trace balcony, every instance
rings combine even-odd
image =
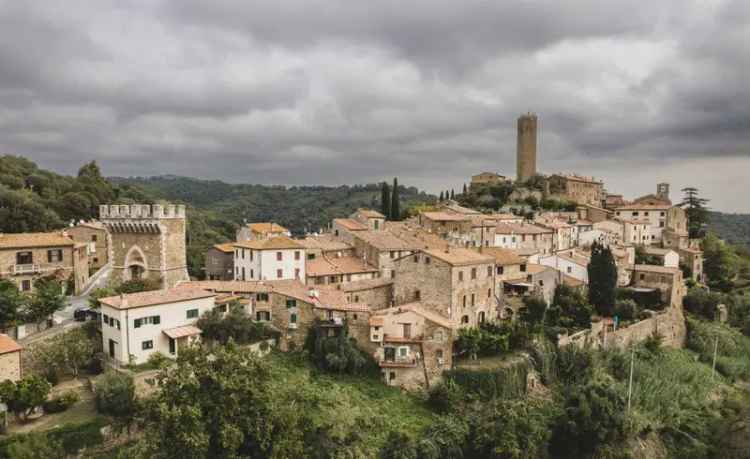
[[[36,264],[17,264],[13,266],[13,271],[12,269],[14,275],[29,274],[37,273],[41,271],[40,265]]]
[[[378,362],[381,368],[412,368],[417,367],[417,360],[414,358],[408,357],[410,358],[397,358],[394,360],[387,360],[383,359]]]

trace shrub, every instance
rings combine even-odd
[[[463,397],[463,393],[457,384],[451,379],[446,378],[440,383],[433,387],[430,391],[428,397],[428,404],[436,411],[440,413],[447,413],[457,406]]]
[[[48,400],[44,402],[43,406],[45,413],[56,413],[64,411],[80,400],[78,393],[73,391],[68,391],[59,397]]]
[[[131,416],[135,411],[136,406],[135,389],[133,379],[130,375],[112,371],[102,376],[100,381],[95,384],[95,403],[98,412],[116,417],[125,418]]]
[[[170,359],[160,352],[157,351],[149,355],[147,362],[147,365],[155,369],[159,369],[171,361]]]
[[[614,315],[618,316],[619,320],[627,321],[632,320],[636,318],[638,313],[638,307],[635,301],[631,299],[626,299],[620,301],[616,303],[614,310]]]

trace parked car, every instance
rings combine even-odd
[[[73,316],[76,321],[83,322],[95,317],[95,312],[89,307],[78,307],[74,312]]]

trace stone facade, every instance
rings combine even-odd
[[[234,277],[234,249],[231,243],[226,244],[218,244],[208,249],[205,258],[205,272],[207,280],[232,280]]]
[[[85,222],[67,229],[66,233],[70,235],[76,243],[87,244],[89,266],[93,269],[97,270],[106,265],[109,261],[109,248],[108,243],[109,239],[105,226],[99,223],[89,222]]]
[[[548,192],[552,195],[561,197],[575,202],[582,205],[600,206],[602,202],[604,194],[603,189],[603,182],[597,180],[592,177],[588,177],[568,174],[556,174],[549,177],[547,181]]]
[[[14,282],[19,290],[29,292],[33,290],[35,282],[41,278],[52,276],[62,281],[66,280],[72,277],[74,281],[74,291],[67,294],[79,294],[85,287],[89,278],[89,271],[87,251],[87,246],[83,244],[77,244],[65,232],[59,233],[27,233],[0,235],[0,278],[6,278]]]
[[[419,302],[427,309],[449,318],[455,326],[469,327],[476,326],[482,322],[495,319],[497,315],[497,303],[495,299],[495,269],[493,257],[480,254],[474,250],[459,248],[450,248],[446,251],[436,250],[425,250],[398,259],[395,264],[394,297],[396,305]]]
[[[365,281],[353,282],[342,286],[341,289],[346,293],[348,302],[365,304],[373,311],[387,308],[392,305],[393,293],[393,282],[389,279],[376,279],[369,281]]]
[[[517,123],[517,182],[525,182],[536,174],[537,136],[537,132],[538,120],[535,114],[529,113],[518,118]]]
[[[686,288],[683,281],[682,271],[678,268],[669,268],[661,266],[649,265],[634,265],[632,269],[632,285],[633,287],[658,289],[661,293],[661,299],[664,304],[677,308],[681,308]]]
[[[136,278],[160,280],[163,288],[171,288],[181,281],[188,280],[186,257],[186,221],[184,205],[135,205],[100,205],[100,219],[106,226],[110,235],[110,250],[109,257],[112,263],[112,271],[110,277],[116,284]]]
[[[22,372],[21,355],[22,349],[20,345],[7,335],[0,334],[0,382],[8,380],[15,382],[22,378]]]

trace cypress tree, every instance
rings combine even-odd
[[[467,193],[467,186],[465,182],[463,185],[463,192],[462,194],[466,195]]]
[[[401,215],[400,211],[399,194],[397,178],[394,178],[393,185],[392,193],[391,195],[392,199],[390,211],[390,216],[392,221],[399,221]]]
[[[444,199],[444,195],[443,191],[441,191],[439,197],[439,202],[442,202]]]
[[[450,199],[453,200],[454,200],[455,196],[454,191],[452,188],[450,194]]]
[[[383,182],[381,188],[381,212],[387,220],[390,214],[391,202],[390,191],[389,186],[387,182]]]
[[[615,300],[615,291],[617,284],[617,268],[611,252],[609,248],[596,242],[592,245],[591,252],[591,260],[588,266],[589,286],[589,301],[600,315],[605,316],[612,316]]]

